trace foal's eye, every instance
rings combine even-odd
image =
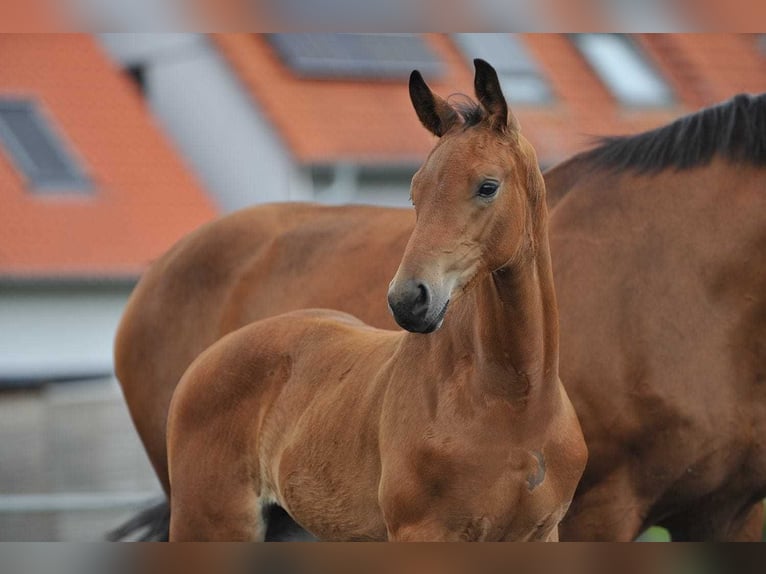
[[[499,183],[495,181],[484,181],[479,187],[477,191],[477,196],[487,199],[491,198],[495,196],[497,192],[499,187]]]

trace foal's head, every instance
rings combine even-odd
[[[465,103],[457,109],[431,91],[417,71],[411,74],[409,88],[412,102],[422,124],[440,139],[412,180],[411,193],[416,212],[416,224],[397,272],[390,285],[388,296],[389,306],[398,324],[410,332],[429,333],[440,327],[449,304],[478,279],[506,267],[525,261],[535,250],[538,236],[537,225],[544,212],[544,186],[534,150],[521,134],[516,119],[509,111],[495,71],[487,62],[476,59],[475,90],[479,104]]]

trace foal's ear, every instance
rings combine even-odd
[[[453,108],[442,98],[434,94],[426,84],[420,72],[416,70],[411,73],[409,83],[409,92],[412,103],[420,121],[430,132],[439,137],[443,135],[460,120]]]
[[[489,115],[489,120],[493,127],[502,131],[508,128],[512,130],[519,130],[519,125],[513,114],[509,112],[506,101],[501,89],[497,73],[493,67],[485,61],[477,58],[474,62],[476,72],[474,84],[476,96]]]

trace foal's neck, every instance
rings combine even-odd
[[[513,262],[482,279],[464,298],[453,321],[445,321],[444,328],[451,332],[450,341],[461,341],[464,348],[475,358],[474,369],[483,392],[505,395],[522,400],[539,391],[558,384],[558,318],[547,233],[547,213],[543,213],[536,239],[536,247]]]

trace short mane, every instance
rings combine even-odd
[[[463,121],[463,127],[468,128],[482,123],[487,117],[487,112],[481,105],[473,100],[467,95],[458,93],[449,96],[448,101],[458,114]]]
[[[603,169],[613,170],[632,169],[641,172],[657,172],[668,168],[685,169],[706,165],[717,155],[736,161],[757,166],[766,166],[766,93],[755,96],[740,94],[727,101],[681,118],[665,126],[633,136],[618,136],[599,138],[597,147],[583,153],[580,157]]]

